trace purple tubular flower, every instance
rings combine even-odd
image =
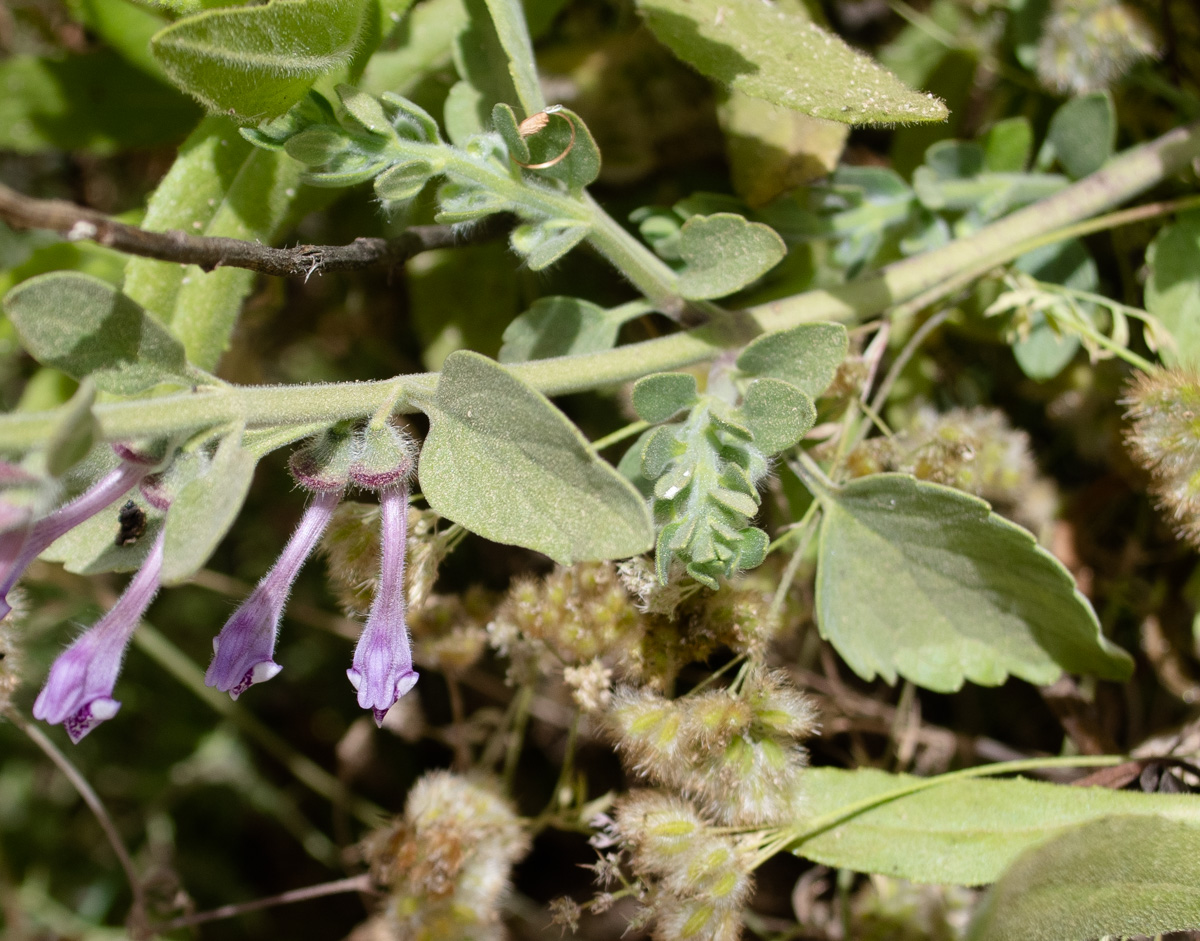
[[[165,529],[158,534],[147,558],[113,608],[93,626],[75,640],[54,662],[44,685],[33,706],[33,716],[51,724],[62,724],[72,741],[77,743],[96,725],[114,716],[122,705],[112,697],[127,646],[140,620],[158,591],[163,560]]]
[[[0,558],[0,620],[12,610],[6,599],[8,593],[30,564],[58,538],[109,506],[141,481],[152,468],[149,464],[123,460],[120,466],[107,474],[81,495],[39,520],[26,530],[26,536],[18,550],[7,550],[4,558]]]
[[[271,679],[283,669],[273,659],[280,618],[290,590],[302,566],[317,544],[331,519],[342,495],[341,490],[316,493],[276,563],[229,619],[213,642],[214,655],[205,676],[206,685],[228,692],[234,700],[253,684]]]
[[[418,675],[413,669],[409,636],[405,618],[404,572],[407,528],[408,494],[407,479],[385,486],[380,492],[382,541],[380,583],[370,610],[368,620],[355,649],[352,668],[346,673],[358,693],[357,700],[361,707],[372,709],[377,725],[381,725],[388,710],[417,683]]]

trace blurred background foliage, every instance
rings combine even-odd
[[[716,88],[664,51],[625,0],[529,0],[526,5],[548,98],[578,112],[598,142],[605,163],[593,194],[618,219],[634,218],[651,243],[693,212],[728,206],[774,225],[788,243],[788,259],[744,297],[756,301],[839,282],[907,253],[902,241],[947,238],[911,194],[864,170],[888,168],[918,188],[938,141],[983,139],[1001,121],[1026,120],[1011,136],[1041,142],[1068,95],[1110,94],[1117,150],[1200,116],[1200,13],[1193,0],[802,0],[811,15],[951,107],[946,124],[852,131]],[[234,704],[198,684],[214,631],[286,541],[303,503],[276,454],[259,469],[243,516],[194,585],[162,593],[124,669],[121,718],[70,751],[125,835],[157,911],[203,910],[337,878],[360,867],[364,816],[399,813],[416,778],[495,741],[511,699],[503,658],[482,649],[481,633],[515,578],[549,574],[544,557],[467,536],[442,565],[420,647],[446,669],[424,668],[420,685],[376,735],[348,692],[344,670],[355,631],[319,564],[304,571],[286,614],[281,677]],[[1123,365],[1078,354],[1040,372],[1013,356],[1004,319],[981,316],[1001,290],[992,282],[956,297],[939,329],[900,375],[884,416],[902,434],[853,457],[863,473],[895,468],[976,491],[1032,530],[1064,560],[1095,605],[1108,636],[1138,655],[1135,681],[1039,689],[1019,681],[946,695],[860,682],[839,665],[812,625],[810,583],[798,578],[771,654],[817,702],[824,732],[809,744],[815,763],[936,772],[960,763],[1072,751],[1130,751],[1158,736],[1196,738],[1195,703],[1200,691],[1200,567],[1145,496],[1147,479],[1122,450]],[[165,13],[131,0],[9,0],[0,11],[0,180],[31,196],[66,198],[134,222],[202,111],[166,81],[145,47]],[[569,293],[609,307],[634,297],[601,259],[576,251],[547,272],[522,269],[500,237],[420,255],[398,270],[255,282],[219,375],[245,384],[374,379],[437,367],[457,348],[498,355],[505,326],[540,297]],[[17,728],[0,722],[0,929],[8,939],[120,937],[130,890],[93,816],[70,785]],[[959,937],[974,893],[833,873],[787,857],[762,869],[746,924],[759,937]],[[467,20],[463,0],[421,0],[398,21],[362,74],[367,91],[397,91],[440,116],[458,76],[453,38]],[[26,582],[20,631],[25,682],[15,701],[26,710],[63,640],[113,600],[118,578],[81,578],[42,563]],[[591,893],[587,835],[546,828],[518,868],[505,919],[516,938],[548,931],[550,900]],[[390,219],[363,188],[302,194],[282,243],[339,244],[432,220],[430,201]],[[525,747],[509,771],[518,812],[536,816],[553,797],[573,705],[563,685],[539,689]],[[193,936],[215,939],[346,937],[366,918],[363,899],[347,894],[204,925]],[[73,268],[119,283],[126,259],[105,248],[0,226],[0,292],[42,271]],[[1087,237],[1084,288],[1140,307],[1144,256],[1158,223],[1142,223]],[[7,322],[0,322],[0,406],[40,411],[68,400],[74,383],[23,355]],[[562,407],[594,439],[632,420],[625,391],[568,396]],[[608,743],[585,735],[574,759],[592,797],[629,785]],[[799,517],[807,496],[781,465],[763,498],[766,530]],[[775,555],[740,588],[753,611],[780,577]],[[730,656],[720,639],[679,677],[679,689],[695,684]],[[625,926],[615,912],[583,919],[582,937],[618,937]],[[836,228],[837,211],[890,201],[896,212]],[[849,390],[866,369],[860,334],[840,378]],[[659,334],[665,324],[645,316],[622,328],[628,341]],[[466,668],[455,668],[447,624],[463,628]],[[849,166],[841,196],[814,182]],[[919,324],[897,322],[888,344],[897,351]],[[1055,166],[1031,147],[1014,168]],[[963,216],[950,210],[939,225],[959,226]]]

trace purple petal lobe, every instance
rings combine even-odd
[[[411,690],[419,678],[413,667],[405,610],[404,577],[407,524],[408,489],[405,481],[384,488],[381,492],[381,570],[379,587],[372,604],[367,623],[356,646],[352,666],[346,673],[356,691],[359,706],[373,710],[377,724],[381,724],[386,713],[397,700]]]
[[[157,537],[147,558],[113,608],[92,627],[83,633],[56,659],[33,707],[33,716],[52,724],[63,723],[73,741],[78,741],[97,724],[115,715],[119,705],[112,694],[121,669],[124,653],[136,627],[158,590],[163,557],[165,529]]]
[[[121,703],[115,700],[107,698],[98,698],[80,708],[77,712],[63,720],[63,726],[73,743],[77,744],[85,736],[98,724],[111,718],[119,711]]]

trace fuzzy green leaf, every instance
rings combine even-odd
[[[680,229],[680,254],[686,266],[679,276],[679,287],[682,295],[690,299],[706,299],[724,297],[748,285],[774,267],[786,255],[786,247],[782,239],[769,226],[750,222],[735,213],[719,213],[707,216],[692,216]]]
[[[789,383],[773,377],[753,380],[748,387],[739,412],[753,435],[754,445],[766,456],[774,455],[793,446],[812,428],[816,418],[816,411],[811,397]],[[753,510],[746,515],[753,515]]]
[[[601,157],[599,149],[587,126],[577,114],[562,107],[550,116],[545,128],[524,139],[530,157],[524,163],[536,164],[552,163],[548,167],[532,168],[527,171],[541,177],[559,180],[576,193],[596,180],[601,170]]]
[[[529,269],[535,271],[543,270],[558,261],[588,235],[590,228],[587,224],[568,219],[550,219],[536,223],[527,223],[516,226],[510,234],[510,244],[515,252],[523,256]]]
[[[814,323],[769,333],[757,338],[744,349],[737,359],[737,369],[749,376],[783,380],[814,399],[825,392],[848,351],[848,336],[843,325],[831,323]]]
[[[540,111],[546,106],[537,74],[536,61],[523,9],[520,0],[485,0],[499,42],[507,58],[508,71],[519,100],[527,115]]]
[[[376,177],[373,185],[376,195],[385,202],[405,202],[414,198],[419,194],[431,177],[439,171],[430,161],[417,160],[394,165]]]
[[[178,230],[194,234],[270,244],[278,237],[305,191],[300,186],[301,167],[283,153],[257,149],[241,138],[230,120],[211,116],[201,122],[150,199],[144,226],[155,231]],[[204,369],[215,370],[256,274],[249,270],[225,266],[206,273],[199,268],[144,258],[131,258],[126,269],[125,292],[161,320],[169,324],[184,345],[189,361]]]
[[[653,543],[653,529],[647,507],[635,489],[596,454],[572,423],[544,396],[491,360],[472,352],[459,351],[446,359],[429,412],[431,427],[420,455],[419,474],[423,493],[437,512],[488,539],[538,550],[563,564],[584,560],[624,558],[646,551]]]
[[[1200,365],[1200,210],[1179,215],[1176,221],[1160,230],[1147,251],[1146,259],[1150,274],[1145,286],[1145,302],[1147,310],[1157,318],[1170,333],[1175,342],[1174,347],[1164,344],[1160,354],[1167,365],[1184,364],[1194,367]]]
[[[976,913],[968,934],[969,941],[1083,941],[1104,936],[1152,936],[1200,927],[1200,826],[1154,817],[1114,816],[1081,825],[1021,855],[988,893]]]
[[[922,783],[920,778],[865,768],[852,771],[833,768],[811,768],[803,776],[807,819],[835,818],[829,827],[791,847],[797,855],[830,866],[936,884],[980,885],[995,881],[1022,852],[1082,823],[1117,814],[1136,815],[1145,826],[1163,821],[1200,823],[1200,802],[1192,795],[1147,794],[1096,787],[1072,787],[1022,779],[976,778],[958,779],[901,796],[887,797]],[[876,806],[839,818],[838,811],[875,798],[881,799]]]
[[[267,5],[209,10],[177,21],[154,36],[150,49],[173,82],[213,110],[227,113],[245,123],[255,123],[280,115],[300,99],[318,77],[349,61],[354,49],[363,9],[361,4],[339,0],[272,0]]]
[[[32,278],[11,291],[4,300],[4,309],[15,326],[25,348],[38,361],[80,379],[90,376],[100,390],[121,394],[134,394],[164,382],[189,383],[183,346],[137,304],[109,284],[91,276],[73,272],[55,272]]]
[[[894,683],[898,675],[935,691],[957,691],[967,679],[982,685],[999,685],[1011,674],[1034,683],[1052,683],[1064,670],[1124,681],[1133,667],[1129,655],[1105,639],[1090,604],[1075,588],[1070,573],[1025,530],[991,512],[987,502],[957,490],[897,474],[880,474],[854,481],[837,490],[817,493],[823,507],[817,581],[817,611],[821,634],[832,643],[854,671],[867,680],[879,675]]]
[[[1074,179],[1079,179],[1098,170],[1114,154],[1117,134],[1117,122],[1114,104],[1107,92],[1099,92],[1069,100],[1054,113],[1047,132],[1047,145],[1052,151],[1065,171]]]
[[[848,124],[943,121],[948,111],[938,99],[910,90],[896,76],[803,16],[750,0],[638,0],[638,5],[654,35],[682,59],[708,77],[743,92],[798,111]]]
[[[615,346],[620,328],[625,322],[638,314],[639,308],[629,305],[607,310],[585,300],[562,296],[542,297],[509,324],[503,335],[504,344],[499,353],[500,363],[512,363],[561,356],[604,351]]]
[[[256,459],[250,452],[242,448],[236,436],[229,436],[222,441],[211,461],[200,474],[185,484],[174,497],[167,517],[162,582],[168,585],[182,583],[203,566],[239,515],[252,480]]]
[[[640,418],[652,424],[666,421],[695,402],[697,394],[697,383],[695,377],[688,373],[659,373],[642,378],[634,386],[632,394],[633,407]]]

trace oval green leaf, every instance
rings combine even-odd
[[[697,395],[696,377],[688,373],[659,373],[641,378],[634,386],[632,393],[633,407],[640,418],[651,423],[664,422],[695,402]]]
[[[847,124],[943,121],[949,113],[941,100],[909,89],[896,76],[807,18],[766,3],[730,3],[725,0],[638,0],[637,4],[653,34],[680,58],[711,79],[781,106]]]
[[[766,456],[774,455],[795,445],[812,428],[816,418],[816,410],[810,397],[791,384],[775,378],[764,378],[751,381],[739,412],[753,436],[755,446]],[[752,515],[756,510],[750,510],[746,515]]]
[[[780,262],[786,253],[786,246],[778,234],[766,224],[750,222],[735,213],[718,213],[708,216],[692,216],[680,229],[680,254],[686,266],[679,276],[679,292],[688,299],[707,299],[727,296],[752,283]]]
[[[245,123],[255,123],[280,115],[300,99],[318,77],[349,61],[354,50],[364,5],[343,0],[274,0],[266,5],[208,10],[182,19],[158,32],[151,41],[151,52],[173,82],[214,111],[227,113]]]
[[[642,553],[653,545],[654,533],[647,505],[632,485],[596,455],[580,432],[546,397],[496,363],[474,352],[459,351],[446,358],[433,401],[426,410],[432,423],[420,456],[419,473],[422,492],[437,512],[485,538],[542,552],[564,565],[578,561],[623,558]]]
[[[164,382],[185,383],[190,382],[182,345],[141,307],[110,284],[92,276],[74,272],[53,272],[26,280],[6,296],[3,305],[26,350],[41,363],[80,379],[90,376],[98,389],[119,394],[134,394]]]
[[[162,580],[165,585],[177,584],[186,580],[206,563],[211,554],[236,520],[251,484],[256,463],[254,455],[242,448],[236,434],[224,439],[204,471],[184,485],[174,497],[167,515]]]
[[[848,337],[844,325],[833,323],[811,323],[769,333],[755,339],[740,353],[736,364],[739,371],[748,376],[779,379],[791,384],[814,400],[825,392],[848,351]]]

